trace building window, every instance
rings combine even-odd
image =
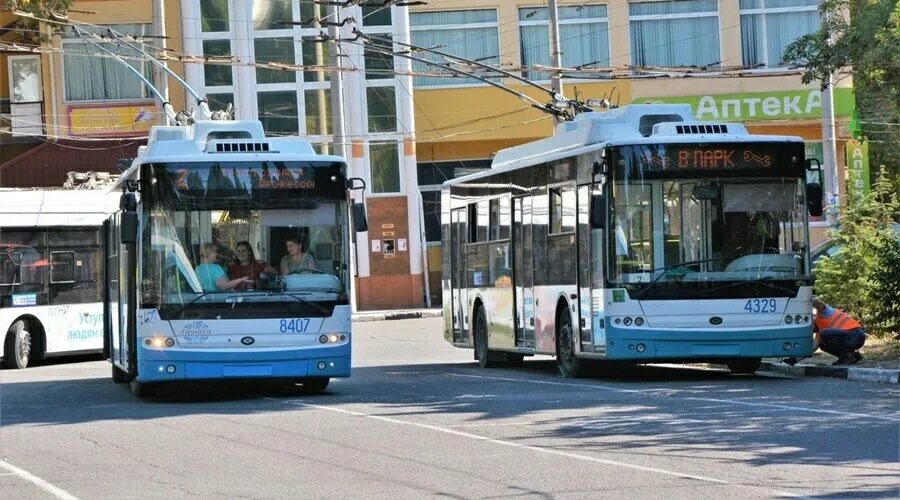
[[[381,52],[372,50],[366,45],[364,49],[365,77],[370,80],[375,79],[394,79],[394,57]],[[390,43],[391,34],[379,34],[374,37],[383,46]]]
[[[330,65],[330,45],[311,41],[303,41],[301,45],[302,55],[302,64],[305,66],[326,66]],[[304,71],[303,76],[305,82],[323,82],[330,81],[330,73],[327,71]],[[308,40],[309,36],[304,38]]]
[[[206,32],[225,32],[229,31],[229,9],[228,0],[200,0],[201,31]]]
[[[370,144],[369,150],[370,154],[371,182],[371,187],[372,193],[378,194],[401,193],[399,158],[399,150],[398,143],[389,143],[385,144]]]
[[[441,51],[469,59],[473,59],[488,64],[499,65],[499,32],[496,10],[490,9],[410,13],[411,36],[413,45],[428,47],[439,46]],[[476,79],[448,76],[446,77],[416,77],[413,84],[418,87],[468,84],[479,83]],[[413,70],[417,72],[433,72],[438,70],[435,66],[413,61]],[[418,57],[427,59],[440,64],[445,62],[441,57],[433,54],[419,54]]]
[[[370,87],[366,88],[368,119],[368,128],[370,133],[393,132],[397,131],[396,102],[396,94],[395,87],[392,85],[385,87]]]
[[[230,103],[234,108],[234,97],[233,93],[207,93],[206,98],[208,102],[208,105],[211,111],[226,110]]]
[[[291,29],[292,25],[284,23],[291,23],[293,19],[292,0],[268,0],[260,1],[258,0],[253,3],[253,10],[252,14],[254,30],[260,31],[286,29]]]
[[[206,63],[204,67],[205,86],[229,86],[233,84],[232,67],[228,64],[216,64]],[[204,56],[222,57],[231,57],[231,44],[230,40],[204,40],[202,43]]]
[[[273,135],[297,135],[299,131],[297,96],[296,91],[257,92],[259,119],[267,133]]]
[[[633,65],[662,67],[691,66],[705,67],[719,64],[720,60],[718,14],[716,0],[677,0],[677,1],[629,3],[629,16],[631,36],[631,60]]]
[[[65,86],[65,101],[97,101],[147,99],[151,96],[144,82],[118,60],[110,57],[97,57],[103,52],[91,42],[83,41],[74,31],[66,30],[63,39],[63,67]],[[152,69],[139,52],[121,44],[96,41],[108,50],[122,57],[124,61],[152,81]],[[149,30],[148,25],[111,25],[116,31],[128,35],[142,36]],[[105,34],[107,29],[85,27],[81,29],[99,34]]]
[[[368,27],[375,26],[392,26],[392,10],[390,7],[370,6],[362,5],[363,21],[363,25]]]
[[[820,26],[820,16],[818,10],[819,0],[740,0],[741,33],[742,39],[742,60],[744,66],[767,66],[771,67],[785,65],[782,59],[786,46],[801,36],[818,30]]]
[[[607,11],[607,5],[559,6],[560,46],[562,54],[561,66],[571,68],[583,66],[588,67],[609,67],[609,41]],[[550,57],[547,8],[541,7],[536,8],[519,8],[520,48],[523,69],[538,65],[550,66]],[[551,77],[548,72],[526,71],[523,76],[531,80],[547,80]],[[578,77],[578,74],[563,76]]]
[[[292,65],[295,63],[294,46],[295,43],[293,37],[281,37],[279,38],[256,38],[254,42],[255,62],[263,64],[271,62]],[[257,67],[256,72],[257,84],[282,83],[291,83],[296,81],[295,72],[276,69],[265,69]]]
[[[304,91],[305,103],[304,105],[307,135],[328,135],[332,134],[330,117],[331,113],[330,90],[326,89],[315,89]]]

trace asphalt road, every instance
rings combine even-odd
[[[895,498],[900,496],[900,396],[895,386],[828,379],[728,375],[725,371],[672,367],[604,368],[585,379],[557,379],[551,360],[528,360],[522,368],[480,370],[469,351],[450,348],[441,337],[440,318],[356,324],[353,377],[332,382],[327,394],[314,396],[287,394],[259,385],[176,387],[151,400],[134,400],[125,387],[112,384],[106,361],[82,360],[0,373],[0,494],[5,498],[426,498],[762,498],[785,497],[846,498]]]

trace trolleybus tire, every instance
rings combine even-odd
[[[27,367],[29,362],[31,350],[32,338],[23,320],[16,320],[9,329],[5,338],[3,366],[7,368],[14,368],[23,369]]]
[[[156,394],[158,387],[154,384],[148,384],[139,382],[135,379],[130,381],[130,392],[134,397],[139,398],[151,397]]]
[[[318,393],[326,390],[330,382],[330,377],[311,377],[303,380],[301,386],[301,391],[304,393]]]
[[[129,382],[129,378],[127,373],[118,368],[115,364],[111,363],[111,367],[112,367],[111,371],[112,377],[113,382],[118,384],[123,383]]]
[[[557,352],[556,361],[558,376],[565,378],[576,378],[581,376],[583,371],[581,361],[576,355],[574,351],[574,345],[572,324],[570,315],[567,309],[561,307],[557,324]]]
[[[475,314],[475,354],[481,368],[494,368],[498,366],[503,358],[502,353],[494,352],[489,349],[488,338],[488,327],[483,305],[478,307]]]
[[[761,358],[745,358],[741,359],[728,360],[727,365],[732,374],[754,374],[759,368],[761,364]]]

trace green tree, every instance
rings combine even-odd
[[[888,166],[891,178],[900,179],[900,3],[896,0],[825,0],[821,6],[823,24],[818,31],[802,36],[786,48],[783,60],[806,67],[802,77],[804,84],[816,81],[825,84],[833,73],[839,79],[841,71],[851,67],[856,97],[859,134],[870,142],[871,164]]]
[[[3,0],[2,4],[3,10],[23,12],[31,15],[34,17],[19,16],[11,26],[4,27],[4,29],[12,29],[15,33],[15,40],[22,43],[33,44],[38,44],[48,41],[45,33],[41,31],[41,22],[35,18],[56,20],[56,16],[66,16],[74,0]],[[58,30],[60,26],[56,25],[52,27]]]
[[[842,249],[832,257],[825,257],[817,264],[815,290],[825,301],[845,310],[860,319],[870,333],[881,334],[896,333],[900,319],[897,315],[900,302],[900,240],[893,226],[900,215],[900,201],[886,169],[882,167],[878,174],[871,193],[861,197],[855,190],[848,189],[848,202],[842,212],[838,227],[828,233]]]

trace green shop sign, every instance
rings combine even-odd
[[[697,120],[726,120],[747,121],[822,118],[822,94],[820,90],[797,90],[736,94],[726,94],[695,96],[651,97],[635,98],[632,103],[661,103],[672,104],[681,103],[690,104]],[[852,88],[835,88],[832,93],[835,116],[852,116],[855,107]]]

